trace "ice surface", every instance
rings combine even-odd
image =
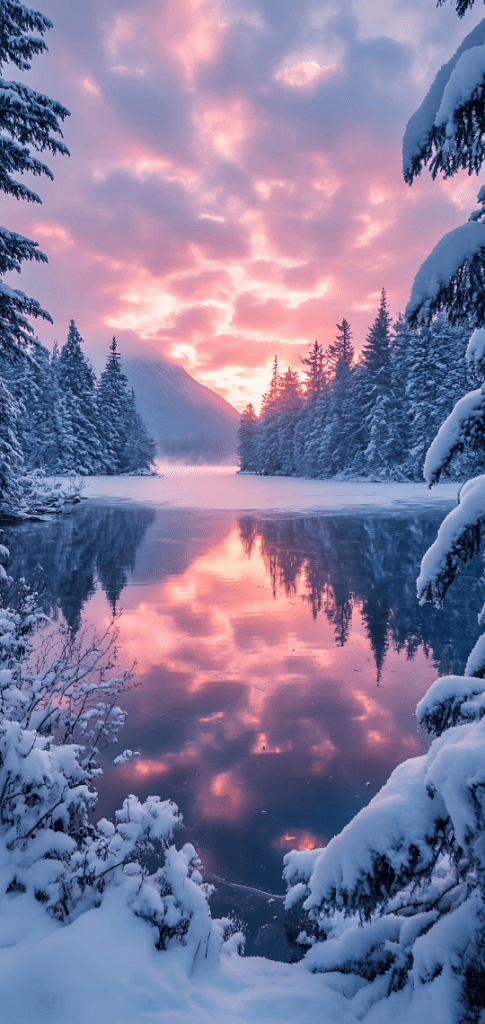
[[[438,507],[440,501],[455,501],[460,484],[453,482],[441,483],[430,492],[424,483],[368,482],[328,481],[238,474],[235,467],[179,467],[162,467],[163,477],[132,478],[107,476],[86,478],[82,494],[89,498],[113,502],[135,501],[151,504],[212,510],[251,510],[270,511],[343,510],[360,507],[373,507],[397,508],[402,505],[419,507],[428,506]]]

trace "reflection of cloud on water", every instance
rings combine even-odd
[[[385,691],[376,689],[368,632],[356,606],[352,612],[352,627],[344,648],[335,646],[334,622],[309,616],[307,603],[298,599],[307,577],[296,584],[296,604],[290,606],[285,598],[274,600],[271,590],[262,587],[268,569],[261,556],[248,558],[235,529],[194,559],[184,574],[161,580],[144,592],[140,602],[135,589],[121,619],[121,638],[124,655],[138,659],[138,676],[143,678],[143,698],[132,699],[124,740],[132,733],[143,754],[139,763],[124,769],[132,772],[133,784],[161,775],[165,791],[180,773],[200,771],[190,797],[194,813],[200,821],[248,821],[263,802],[283,806],[305,779],[328,779],[329,773],[349,782],[355,777],[356,765],[363,766],[369,775],[376,764],[387,770],[416,748],[411,694],[407,716],[397,715]]]
[[[312,849],[321,848],[327,845],[327,840],[321,837],[316,836],[304,829],[293,829],[285,833],[272,841],[272,846],[287,851],[293,849]]]
[[[193,555],[174,572],[150,576],[124,590],[120,642],[124,663],[136,659],[140,688],[124,700],[128,713],[122,745],[142,750],[140,760],[108,772],[102,785],[103,811],[118,805],[117,795],[132,790],[141,797],[154,792],[174,798],[183,811],[187,838],[196,843],[215,872],[234,878],[234,870],[222,867],[223,856],[247,862],[249,847],[267,852],[254,854],[261,872],[267,860],[281,873],[281,852],[299,844],[323,845],[375,792],[397,763],[423,749],[412,714],[419,698],[435,674],[425,650],[447,651],[437,625],[415,602],[411,563],[397,575],[405,539],[386,534],[384,520],[366,529],[357,521],[351,558],[333,516],[331,526],[311,517],[287,530],[277,523],[261,538],[262,525],[255,521],[250,559],[236,530],[218,528],[211,540],[207,526],[199,545],[196,527],[187,532]],[[373,543],[380,532],[388,554],[377,570],[372,561]],[[88,606],[93,617],[106,618],[106,602],[99,592]],[[289,539],[298,550],[285,555],[281,577],[277,549]],[[381,657],[381,685],[376,688],[376,660]],[[270,568],[277,585],[267,578]]]

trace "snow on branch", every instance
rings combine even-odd
[[[467,664],[466,676],[453,675],[439,678],[435,681],[418,704],[416,710],[416,716],[419,724],[427,731],[437,736],[441,735],[444,731],[457,725],[469,722],[481,717],[485,711],[485,685],[482,679],[473,676]]]
[[[434,178],[440,169],[448,177],[461,167],[467,167],[470,173],[480,168],[484,153],[482,144],[485,58],[485,19],[465,38],[452,58],[441,68],[421,105],[408,122],[403,142],[403,171],[405,180],[410,184],[428,162]]]
[[[345,914],[358,914],[367,921],[376,909],[385,907],[391,898],[417,877],[430,875],[444,842],[444,825],[448,817],[444,802],[439,796],[431,797],[426,787],[427,755],[404,762],[396,768],[385,785],[373,800],[355,816],[339,835],[334,837],[316,859],[309,885],[309,895],[302,906],[313,915],[333,914],[337,909]]]
[[[473,369],[476,375],[481,379],[485,378],[485,328],[477,328],[471,335],[466,351],[465,356],[468,363]]]
[[[453,324],[469,322],[470,316],[478,322],[485,320],[485,234],[484,225],[476,221],[470,221],[444,235],[420,267],[414,280],[410,298],[405,313],[406,318],[412,326],[429,322],[436,313],[447,308],[449,321]]]
[[[480,388],[475,391],[470,392],[458,401],[450,414],[440,428],[427,453],[423,469],[423,474],[430,487],[439,480],[441,474],[446,471],[455,455],[463,450],[468,445],[473,448],[480,442],[484,434],[485,414],[485,395]]]
[[[460,497],[460,504],[447,515],[440,527],[436,540],[424,555],[417,583],[417,591],[420,604],[431,600],[438,608],[442,605],[446,593],[458,572],[460,563],[464,564],[481,551],[483,528],[485,521],[485,475],[468,482],[462,490]]]

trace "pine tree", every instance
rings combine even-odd
[[[72,448],[72,464],[65,468],[69,471],[84,474],[90,474],[102,471],[103,463],[102,451],[97,426],[96,385],[95,375],[81,348],[83,341],[75,325],[71,319],[67,340],[60,353],[57,363],[57,379],[59,388],[66,401],[69,412],[69,420]]]
[[[128,381],[121,368],[121,358],[117,348],[116,338],[113,336],[105,368],[99,380],[96,394],[98,430],[102,447],[102,455],[104,471],[110,474],[119,473],[125,460],[125,451],[130,432],[130,425],[127,421]]]
[[[156,456],[156,445],[154,440],[149,436],[142,419],[137,410],[134,389],[128,390],[125,408],[125,421],[127,425],[124,445],[121,454],[121,461],[120,472],[135,474],[142,472],[149,473]]]
[[[67,148],[54,135],[62,135],[59,123],[69,115],[69,111],[57,102],[19,83],[0,79],[0,190],[17,198],[37,203],[42,202],[36,193],[13,178],[12,174],[29,172],[37,176],[45,175],[53,177],[49,168],[30,152],[29,145],[37,152],[47,149],[53,154],[68,154]],[[30,10],[15,0],[0,0],[0,69],[7,63],[12,63],[23,71],[31,69],[30,58],[47,49],[45,42],[40,38],[53,24],[41,14]],[[52,320],[50,316],[36,301],[0,282],[0,354],[7,355],[25,346],[32,331],[26,315]],[[38,243],[0,227],[0,275],[12,270],[20,272],[23,260],[47,261],[47,257],[38,250]]]
[[[20,411],[18,403],[9,391],[0,374],[0,509],[4,515],[16,509],[20,502],[19,474],[23,459],[15,428]]]
[[[36,176],[46,175],[52,179],[52,171],[32,153],[30,147],[37,152],[48,150],[53,154],[68,154],[67,147],[54,136],[62,136],[60,124],[70,112],[59,103],[19,83],[0,79],[0,190],[19,199],[40,203],[40,196],[11,176],[28,172]],[[16,0],[0,0],[0,69],[9,62],[23,71],[29,70],[31,57],[47,49],[42,37],[52,24],[46,17],[25,7]],[[33,332],[27,316],[51,320],[49,313],[42,308],[38,301],[0,281],[0,357],[10,362],[26,347]],[[40,251],[36,242],[0,227],[0,276],[14,270],[20,273],[22,261],[29,260],[47,263],[47,257]],[[2,383],[2,414],[11,418],[2,425],[4,444],[17,451],[18,446],[14,436],[17,405],[5,393],[5,384]],[[5,475],[0,490],[0,508],[6,500],[11,510],[13,494],[17,487],[13,480],[8,484],[7,462],[4,462]],[[8,462],[9,470],[12,474],[20,472],[20,460],[12,455]]]
[[[281,377],[280,389],[278,399],[278,414],[289,415],[296,413],[301,408],[303,395],[301,382],[297,372],[290,366],[287,370]]]
[[[278,370],[278,356],[275,354],[272,370],[272,374],[268,391],[264,393],[262,400],[261,411],[261,415],[264,419],[277,413],[278,401],[281,390],[281,376]]]
[[[403,427],[404,413],[400,391],[395,386],[391,356],[391,319],[388,309],[385,289],[382,288],[380,306],[373,324],[368,333],[361,360],[356,369],[353,385],[353,403],[354,429],[352,433],[352,457],[349,462],[357,473],[371,476],[376,479],[404,479],[404,473],[401,467],[406,454]]]
[[[342,323],[337,326],[338,333],[334,342],[329,345],[325,353],[325,358],[328,364],[329,368],[335,375],[339,372],[345,372],[345,369],[350,371],[354,358],[354,349],[352,343],[352,334],[349,323],[343,318]]]
[[[238,463],[241,471],[255,471],[257,467],[257,438],[258,418],[251,402],[242,411],[240,423],[238,430],[238,447],[237,451],[238,459]]]
[[[362,351],[363,361],[371,372],[376,372],[383,368],[388,366],[391,340],[391,318],[388,310],[386,292],[382,287],[380,306],[376,317],[368,335]]]
[[[305,397],[310,401],[315,401],[318,397],[324,388],[326,383],[325,362],[323,350],[322,346],[315,340],[307,357],[300,357],[301,362],[307,369],[304,370],[306,376],[305,387]]]

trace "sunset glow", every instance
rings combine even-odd
[[[274,24],[270,12],[241,0],[230,6],[220,0],[169,0],[162,8],[148,0],[120,7],[112,0],[101,9],[92,3],[82,29],[71,3],[49,0],[45,11],[55,24],[48,55],[30,71],[29,83],[59,97],[73,112],[64,130],[72,158],[54,162],[55,186],[44,188],[42,214],[26,204],[11,206],[12,227],[44,245],[50,266],[23,269],[23,290],[37,296],[54,317],[54,326],[42,325],[42,341],[64,340],[69,320],[74,316],[94,362],[102,360],[110,334],[116,332],[122,353],[162,357],[179,362],[193,375],[241,408],[251,399],[257,405],[267,385],[272,357],[278,352],[281,366],[300,366],[300,357],[316,337],[326,347],[343,315],[351,322],[357,351],[361,348],[385,285],[393,316],[404,308],[417,267],[441,235],[463,220],[463,211],[473,207],[478,183],[466,177],[440,184],[440,196],[424,174],[410,191],[402,181],[400,148],[403,128],[439,63],[452,52],[461,30],[452,12],[442,11],[439,44],[424,14],[419,24],[413,11],[375,9],[355,0],[353,16],[338,22],[329,11],[303,6],[297,20],[282,7]]]

